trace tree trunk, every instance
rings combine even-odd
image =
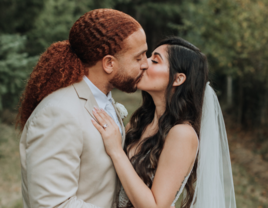
[[[266,84],[265,93],[263,95],[263,102],[262,106],[260,110],[261,110],[260,114],[261,118],[260,122],[262,127],[263,127],[267,126],[268,122],[267,118],[268,114],[267,116],[268,112],[268,84]]]
[[[227,77],[227,106],[228,108],[232,106],[233,104],[233,88],[232,81],[233,83],[233,79],[230,75],[228,76]]]
[[[243,110],[243,90],[244,92],[243,87],[243,79],[241,76],[239,79],[239,85],[238,100],[238,118],[237,116],[238,123],[241,127],[242,126]]]

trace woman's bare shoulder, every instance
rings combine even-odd
[[[173,145],[182,147],[180,146],[184,145],[183,146],[193,150],[196,150],[198,146],[198,140],[197,135],[193,127],[189,125],[185,124],[179,124],[174,126],[170,129],[170,130],[166,138],[166,142],[170,143]]]

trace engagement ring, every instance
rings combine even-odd
[[[103,126],[104,129],[108,127],[107,123],[106,125],[105,123]]]

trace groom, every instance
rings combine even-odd
[[[106,153],[101,136],[90,120],[94,118],[92,112],[94,106],[102,108],[114,119],[122,133],[122,146],[125,138],[124,126],[119,114],[112,103],[111,90],[117,88],[126,92],[134,92],[143,72],[148,66],[146,55],[147,47],[145,34],[138,22],[131,17],[121,12],[110,9],[99,9],[88,12],[75,22],[71,30],[69,39],[71,46],[71,50],[88,68],[88,74],[79,82],[53,92],[44,98],[36,107],[24,127],[20,143],[20,149],[22,172],[22,191],[24,208],[54,207],[69,208],[109,208],[116,207],[116,201],[119,185],[115,170],[112,161]],[[90,63],[84,63],[89,58],[95,59]]]

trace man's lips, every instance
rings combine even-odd
[[[144,71],[138,76],[136,83],[140,82],[141,79],[143,75]]]

